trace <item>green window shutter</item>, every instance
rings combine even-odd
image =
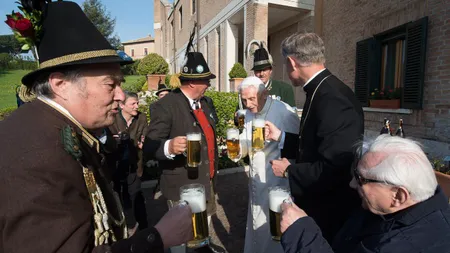
[[[423,95],[424,77],[425,67],[426,51],[427,37],[428,17],[425,17],[416,21],[406,25],[406,48],[405,59],[404,82],[402,100],[402,107],[410,109],[422,109],[423,103]]]
[[[380,79],[380,61],[381,45],[375,38],[370,38],[357,42],[356,49],[356,55],[355,78],[355,95],[360,102],[362,106],[369,106],[369,98],[370,92],[374,89],[379,87]]]

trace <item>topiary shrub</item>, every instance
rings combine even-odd
[[[144,76],[140,76],[136,81],[128,83],[128,82],[123,83],[122,85],[122,89],[125,91],[133,92],[136,93],[142,91],[144,85],[146,85],[146,77]]]
[[[148,75],[159,74],[164,75],[168,73],[169,67],[167,63],[164,58],[155,53],[151,53],[143,58],[138,65],[137,69],[137,73],[140,75]]]
[[[230,79],[237,78],[246,78],[247,76],[247,71],[246,73],[245,69],[241,63],[235,63],[231,70],[230,69],[229,75]]]

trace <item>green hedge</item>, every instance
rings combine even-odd
[[[138,65],[137,69],[137,73],[140,75],[162,74],[164,75],[168,73],[169,67],[167,63],[164,58],[159,55],[155,53],[151,53],[143,58]]]
[[[37,63],[34,61],[26,61],[22,59],[15,57],[14,57],[7,53],[0,53],[0,70],[20,70],[18,69],[25,70],[33,70],[37,69]]]
[[[132,64],[128,64],[121,67],[121,68],[123,75],[137,75],[137,68],[140,62],[140,60],[138,59],[133,61],[135,62]]]
[[[126,91],[137,93],[141,91],[143,87],[147,82],[147,80],[145,76],[140,76],[137,80],[130,82],[124,82],[122,85],[122,89]]]

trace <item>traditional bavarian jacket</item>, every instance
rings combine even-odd
[[[0,229],[0,252],[143,252],[163,252],[163,244],[160,236],[156,229],[152,228],[141,231],[131,238],[127,240],[127,232],[121,207],[105,175],[105,164],[98,140],[82,127],[64,108],[47,98],[40,99],[24,105],[0,123],[0,137],[2,141],[0,161]]]

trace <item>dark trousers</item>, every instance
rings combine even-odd
[[[130,171],[130,167],[128,161],[120,161],[119,164],[118,169],[114,177],[114,189],[119,195],[122,203],[126,221],[128,228],[133,228],[136,224],[136,222],[139,223],[139,229],[144,229],[148,227],[147,215],[146,208],[145,199],[141,189],[141,181],[136,172],[134,171]]]

